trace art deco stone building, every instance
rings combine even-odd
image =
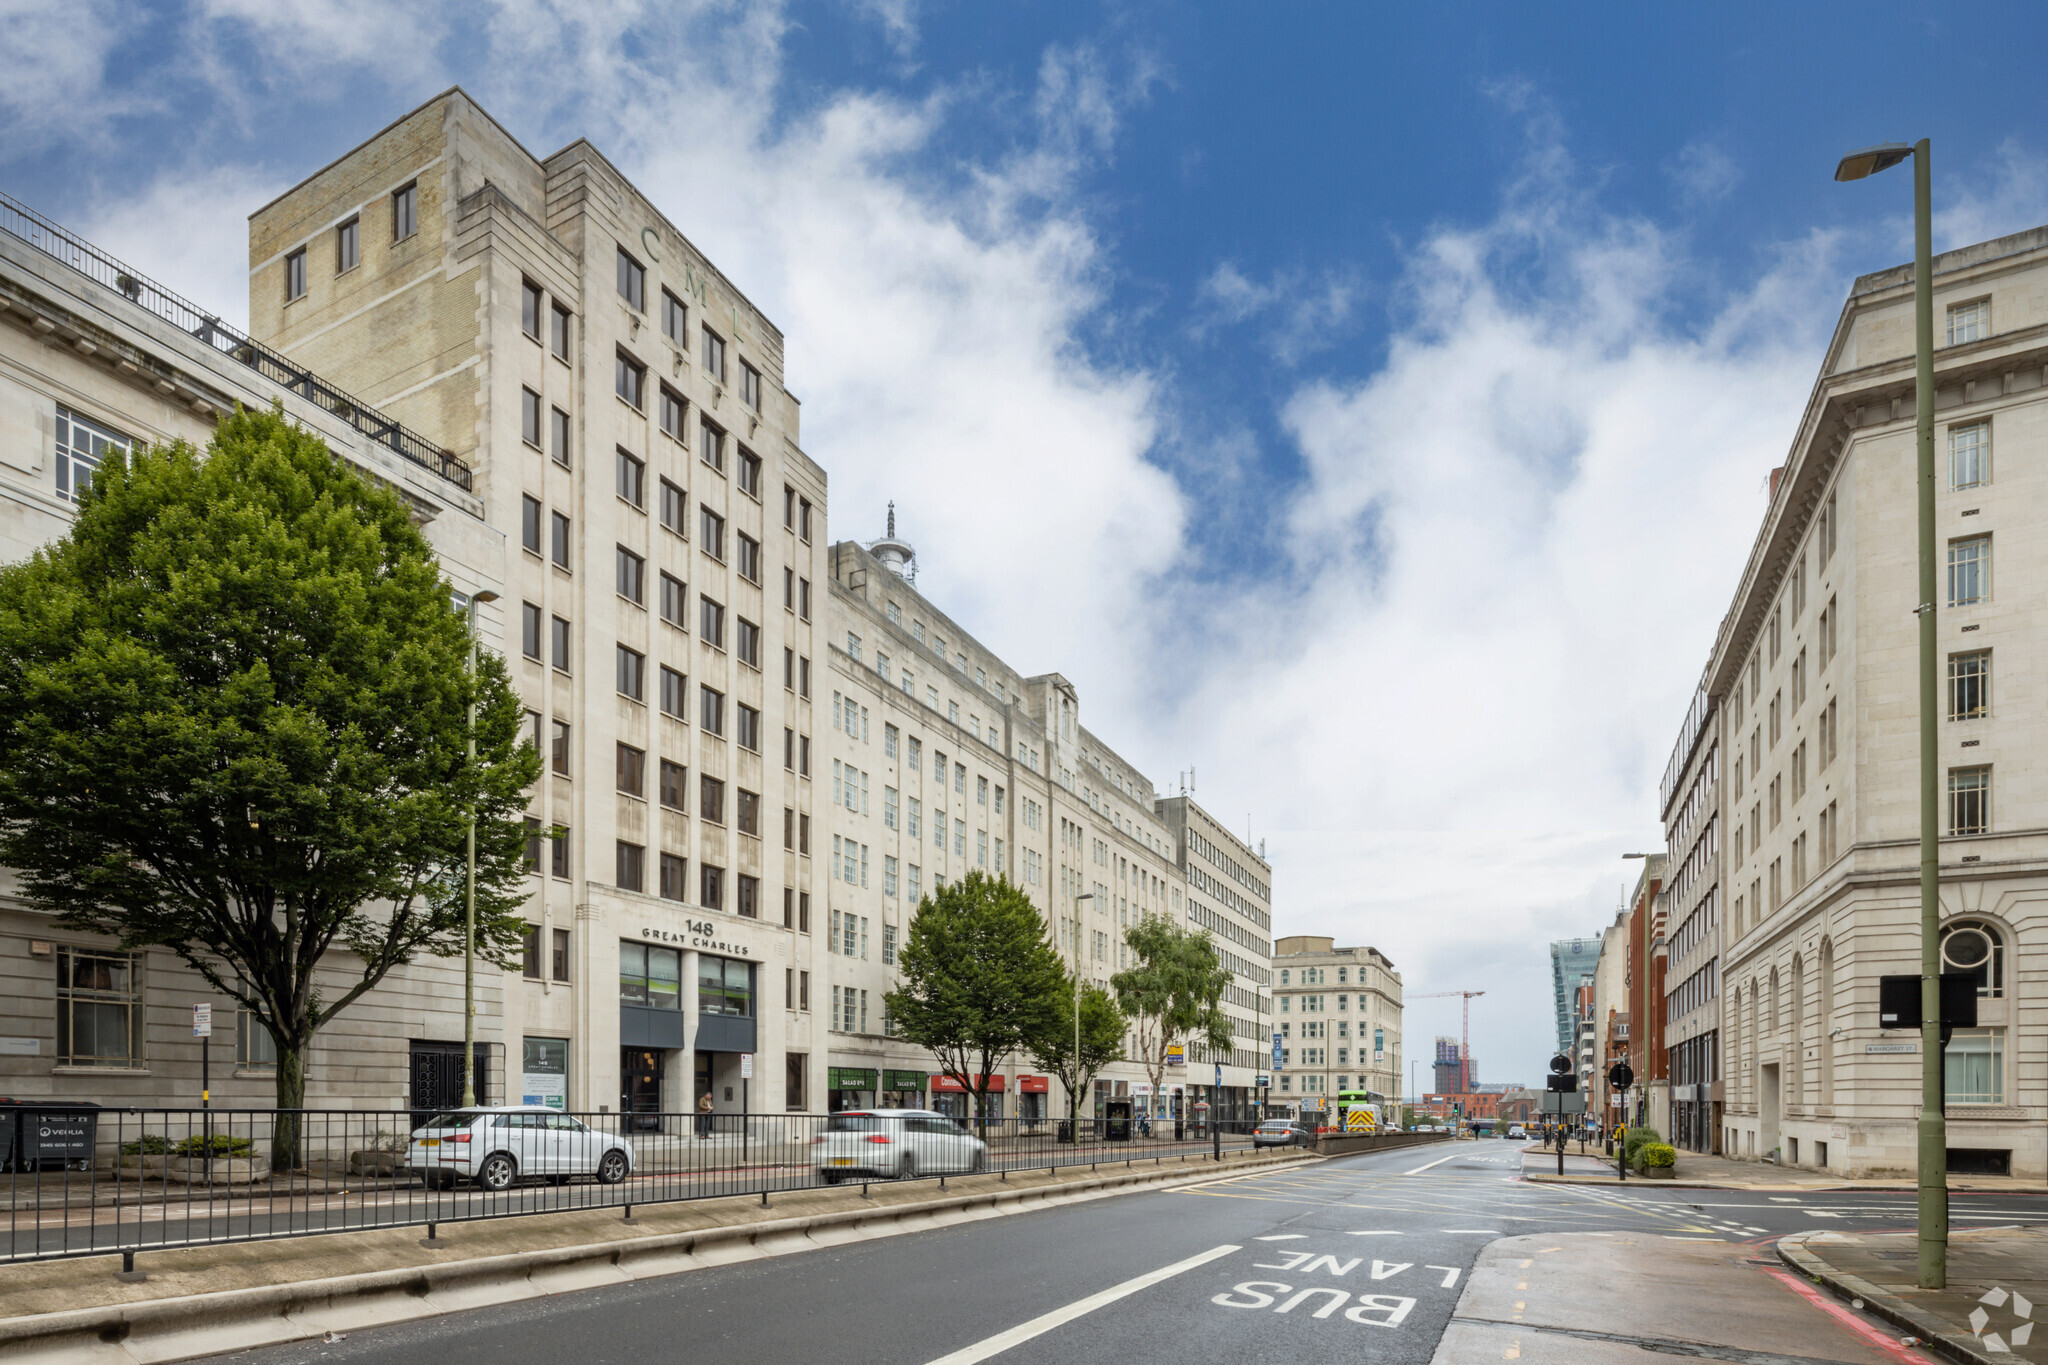
[[[817,702],[826,709],[828,844],[816,848],[828,870],[818,900],[827,984],[820,984],[833,1106],[927,1103],[959,1109],[967,1099],[931,1073],[930,1056],[895,1037],[882,998],[901,982],[898,957],[918,897],[971,871],[1007,876],[1041,908],[1052,940],[1071,969],[1102,985],[1129,963],[1122,933],[1145,915],[1166,915],[1209,933],[1232,978],[1224,1003],[1239,1041],[1226,1057],[1193,1048],[1184,1064],[1168,1068],[1159,1096],[1136,1062],[1112,1065],[1095,1081],[1095,1112],[1109,1097],[1137,1097],[1149,1111],[1193,1115],[1200,1104],[1227,1118],[1249,1114],[1270,1016],[1271,867],[1185,795],[1160,797],[1149,780],[1081,724],[1078,690],[1060,673],[1024,677],[944,613],[914,582],[914,551],[896,535],[892,512],[886,538],[872,544],[841,541],[829,549],[828,635]],[[1066,1111],[1060,1087],[1018,1055],[990,1083],[1005,1115],[1035,1118]]]
[[[1701,731],[1683,783],[1667,784],[1667,812],[1697,800],[1697,812],[1666,821],[1671,832],[1726,830],[1708,880],[1722,888],[1686,902],[1721,905],[1719,944],[1672,950],[1673,1083],[1717,1088],[1725,1153],[1858,1174],[1908,1173],[1914,1168],[1920,1068],[1917,1037],[1878,1029],[1878,978],[1919,969],[1915,424],[1912,268],[1901,267],[1858,278],[1850,292],[1705,672]],[[2048,511],[2048,229],[2036,229],[1942,254],[1935,261],[1939,594],[1942,950],[1946,968],[1977,975],[1980,1026],[1957,1033],[1947,1052],[1947,1109],[1952,1168],[2048,1176],[2048,1079],[2024,1046],[2043,1024],[2022,986],[2040,971],[2048,927],[2048,740],[2038,696],[2048,644],[2038,529]],[[1711,967],[1703,996],[1718,996],[1719,1042],[1688,1072],[1675,1052],[1707,1034],[1687,1023],[1700,1001],[1679,995]]]
[[[1390,1098],[1405,1095],[1402,1053],[1402,979],[1391,962],[1371,947],[1336,947],[1333,938],[1299,935],[1283,938],[1274,945],[1275,1003],[1273,1030],[1281,1035],[1282,1064],[1273,1081],[1272,1099],[1282,1104],[1310,1109],[1328,1107],[1337,1091],[1370,1089]]]

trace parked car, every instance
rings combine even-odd
[[[605,1184],[617,1184],[633,1171],[636,1154],[625,1137],[593,1129],[572,1115],[538,1106],[495,1106],[451,1111],[436,1115],[411,1134],[406,1166],[422,1173],[429,1188],[451,1188],[459,1178],[469,1178],[486,1191],[503,1191],[524,1178],[543,1178],[559,1183],[578,1176],[590,1176]]]
[[[1272,1119],[1260,1123],[1252,1135],[1255,1148],[1269,1146],[1302,1146],[1311,1144],[1314,1140],[1314,1133],[1306,1123],[1297,1119]]]
[[[931,1110],[874,1109],[842,1112],[829,1116],[825,1131],[813,1139],[813,1165],[827,1185],[860,1178],[915,1178],[921,1175],[980,1172],[986,1168],[988,1148],[953,1119]]]
[[[1523,1125],[1517,1124],[1510,1126],[1507,1132],[1507,1138],[1525,1140],[1529,1137]]]

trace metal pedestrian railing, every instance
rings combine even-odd
[[[897,1118],[868,1115],[642,1113],[458,1110],[442,1114],[368,1111],[237,1109],[109,1109],[26,1103],[0,1112],[0,1189],[8,1196],[7,1239],[0,1263],[122,1253],[130,1269],[136,1252],[399,1226],[425,1226],[431,1241],[439,1224],[585,1209],[617,1209],[628,1223],[636,1206],[803,1190],[833,1185],[919,1179],[943,1184],[949,1176],[1206,1158],[1251,1146],[1252,1120],[1219,1123],[1123,1120]]]
[[[163,319],[217,351],[261,373],[270,380],[342,418],[362,434],[467,491],[472,488],[472,472],[454,456],[374,408],[292,362],[7,195],[0,192],[0,229]]]

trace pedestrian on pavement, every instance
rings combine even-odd
[[[696,1135],[700,1140],[711,1138],[713,1099],[708,1091],[700,1096],[697,1106]]]

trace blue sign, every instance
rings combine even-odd
[[[1221,1063],[1219,1062],[1215,1064],[1215,1078],[1214,1083],[1216,1087],[1221,1088],[1223,1080],[1223,1069]]]
[[[1272,1069],[1276,1071],[1283,1069],[1282,1047],[1283,1037],[1282,1032],[1276,1031],[1272,1035]]]

